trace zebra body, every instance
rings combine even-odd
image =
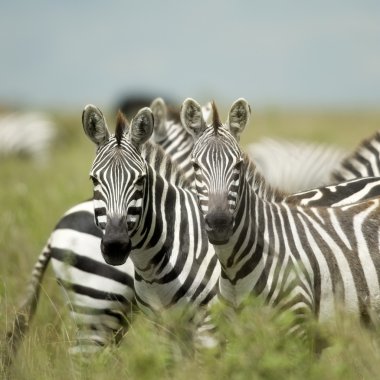
[[[49,119],[47,115],[29,112],[24,114],[14,113],[0,117],[0,156],[7,156],[17,155],[21,156],[30,157],[38,161],[42,161],[47,158],[48,152],[56,135],[56,127],[52,120]]]
[[[330,180],[331,173],[343,158],[345,154],[344,151],[336,147],[308,142],[298,141],[293,141],[282,139],[265,138],[257,142],[248,145],[247,150],[250,157],[255,163],[258,169],[261,173],[265,173],[265,178],[268,184],[276,188],[286,192],[292,193],[328,184]]]
[[[101,245],[102,254],[106,262],[112,265],[122,265],[129,256],[132,260],[135,270],[134,286],[137,303],[146,312],[155,312],[177,304],[205,305],[215,297],[220,270],[213,248],[208,242],[203,220],[197,205],[197,197],[182,174],[160,148],[147,142],[153,131],[153,117],[149,108],[142,109],[134,118],[129,130],[119,115],[115,135],[110,135],[101,111],[92,106],[86,106],[83,115],[83,123],[86,134],[98,145],[97,152],[90,175],[94,183],[94,197],[95,213],[97,224],[104,232]]]
[[[250,161],[241,151],[235,139],[229,131],[233,128],[243,130],[248,121],[250,110],[245,100],[240,99],[233,104],[226,125],[222,125],[216,113],[211,128],[194,121],[191,116],[199,112],[199,105],[189,98],[184,104],[181,115],[184,125],[188,127],[197,139],[192,154],[199,200],[206,222],[206,229],[221,264],[220,292],[222,297],[236,308],[249,293],[262,296],[268,304],[292,310],[301,318],[312,311],[320,321],[334,316],[337,306],[342,306],[365,322],[369,322],[372,311],[379,312],[380,294],[379,282],[380,274],[379,229],[380,198],[374,198],[364,202],[334,207],[312,207],[303,205],[295,199],[289,200],[269,187]]]
[[[87,201],[73,207],[64,215],[56,226],[49,239],[47,248],[51,253],[52,266],[57,280],[62,287],[70,312],[71,316],[78,327],[77,338],[77,345],[72,348],[72,352],[80,351],[89,352],[110,343],[118,332],[122,333],[127,327],[127,322],[131,321],[135,303],[133,282],[134,270],[132,262],[128,259],[125,264],[117,268],[111,266],[105,263],[101,255],[99,246],[100,244],[101,232],[94,224],[93,201]]]

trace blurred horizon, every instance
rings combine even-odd
[[[213,99],[219,104],[231,104],[237,97],[245,97],[255,109],[269,108],[312,109],[380,109],[380,3],[375,1],[320,1],[304,2],[299,0],[288,2],[273,1],[265,2],[238,0],[234,2],[209,0],[184,3],[172,0],[146,3],[120,0],[84,2],[50,2],[46,0],[37,0],[33,2],[13,2],[6,0],[2,2],[0,17],[0,76],[0,106],[15,106],[56,109],[80,109],[89,102],[104,108],[114,107],[126,96],[160,96],[180,104],[187,96],[203,102]]]

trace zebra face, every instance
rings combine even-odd
[[[249,105],[242,99],[237,100],[231,108],[226,125],[221,124],[215,105],[213,103],[213,120],[212,125],[208,127],[202,117],[199,104],[191,99],[187,99],[182,106],[181,119],[186,128],[192,133],[196,140],[192,152],[192,161],[195,173],[195,182],[200,208],[204,216],[206,230],[210,242],[215,245],[226,244],[229,240],[233,232],[235,215],[239,198],[240,181],[243,158],[237,141],[240,134],[248,120],[249,112]]]
[[[103,236],[101,244],[101,251],[106,262],[113,265],[123,264],[127,258],[132,248],[130,237],[137,230],[141,218],[146,174],[146,168],[144,162],[136,149],[125,141],[118,145],[115,138],[111,137],[110,142],[100,149],[95,159],[90,175],[94,185],[94,207],[96,224],[103,230]]]
[[[224,129],[220,135],[215,136],[215,132],[213,127],[209,127],[195,144],[192,155],[192,161],[195,173],[195,183],[199,204],[205,220],[205,225],[209,240],[213,244],[223,244],[227,243],[233,231],[235,210],[239,198],[238,193],[240,179],[242,158],[239,150],[226,149],[222,134],[229,131]]]
[[[131,238],[139,227],[143,213],[143,205],[145,184],[147,180],[147,167],[140,151],[141,146],[151,135],[153,128],[153,119],[151,111],[147,108],[141,110],[132,121],[131,127],[128,131],[124,118],[118,117],[115,135],[111,136],[103,131],[106,126],[103,116],[97,108],[84,109],[83,123],[86,134],[95,141],[97,135],[105,135],[106,139],[100,141],[90,174],[94,187],[94,198],[95,222],[103,232],[103,237],[101,241],[101,249],[103,257],[108,264],[115,265],[120,265],[125,263],[132,249]],[[96,117],[101,119],[104,126],[100,125]]]

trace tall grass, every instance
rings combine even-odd
[[[107,348],[103,353],[76,364],[67,353],[75,329],[62,302],[61,291],[55,281],[53,272],[49,270],[45,276],[41,298],[32,327],[13,365],[11,377],[15,379],[117,379],[121,378],[138,379],[162,378],[233,379],[325,378],[336,379],[380,378],[379,332],[365,330],[349,319],[323,327],[319,333],[329,338],[330,347],[317,357],[310,343],[287,336],[286,329],[292,319],[290,315],[277,316],[272,310],[252,300],[237,316],[219,308],[213,312],[221,338],[225,343],[218,351],[194,352],[189,336],[190,327],[174,313],[170,313],[159,322],[150,320],[142,315],[138,315],[120,346]],[[79,114],[70,116],[52,115],[60,126],[59,137],[52,150],[50,159],[42,166],[20,158],[2,158],[0,169],[0,329],[2,335],[10,325],[17,302],[21,297],[33,264],[51,231],[63,212],[76,203],[91,196],[91,186],[87,176],[94,154],[94,147],[83,135]],[[349,149],[380,127],[380,114],[373,112],[319,113],[315,111],[285,113],[275,109],[253,114],[252,125],[243,135],[243,145],[262,136],[277,136],[337,144]]]

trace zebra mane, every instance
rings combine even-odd
[[[258,169],[255,164],[246,153],[243,153],[243,168],[247,182],[260,197],[266,200],[275,201],[282,201],[287,195],[287,194],[273,187],[267,182],[262,174]]]
[[[170,155],[165,153],[161,146],[157,144],[150,141],[146,141],[143,145],[141,153],[144,159],[152,168],[169,182],[173,184],[187,188],[193,187],[190,180],[186,178],[185,174],[177,165],[177,163],[172,160]]]
[[[124,114],[119,110],[117,115],[115,132],[115,136],[117,143],[118,146],[120,146],[121,142],[122,139],[126,130],[129,126],[129,124]]]
[[[213,115],[212,123],[214,130],[214,134],[217,135],[218,133],[218,128],[222,126],[216,105],[214,101],[212,101],[212,117]]]

